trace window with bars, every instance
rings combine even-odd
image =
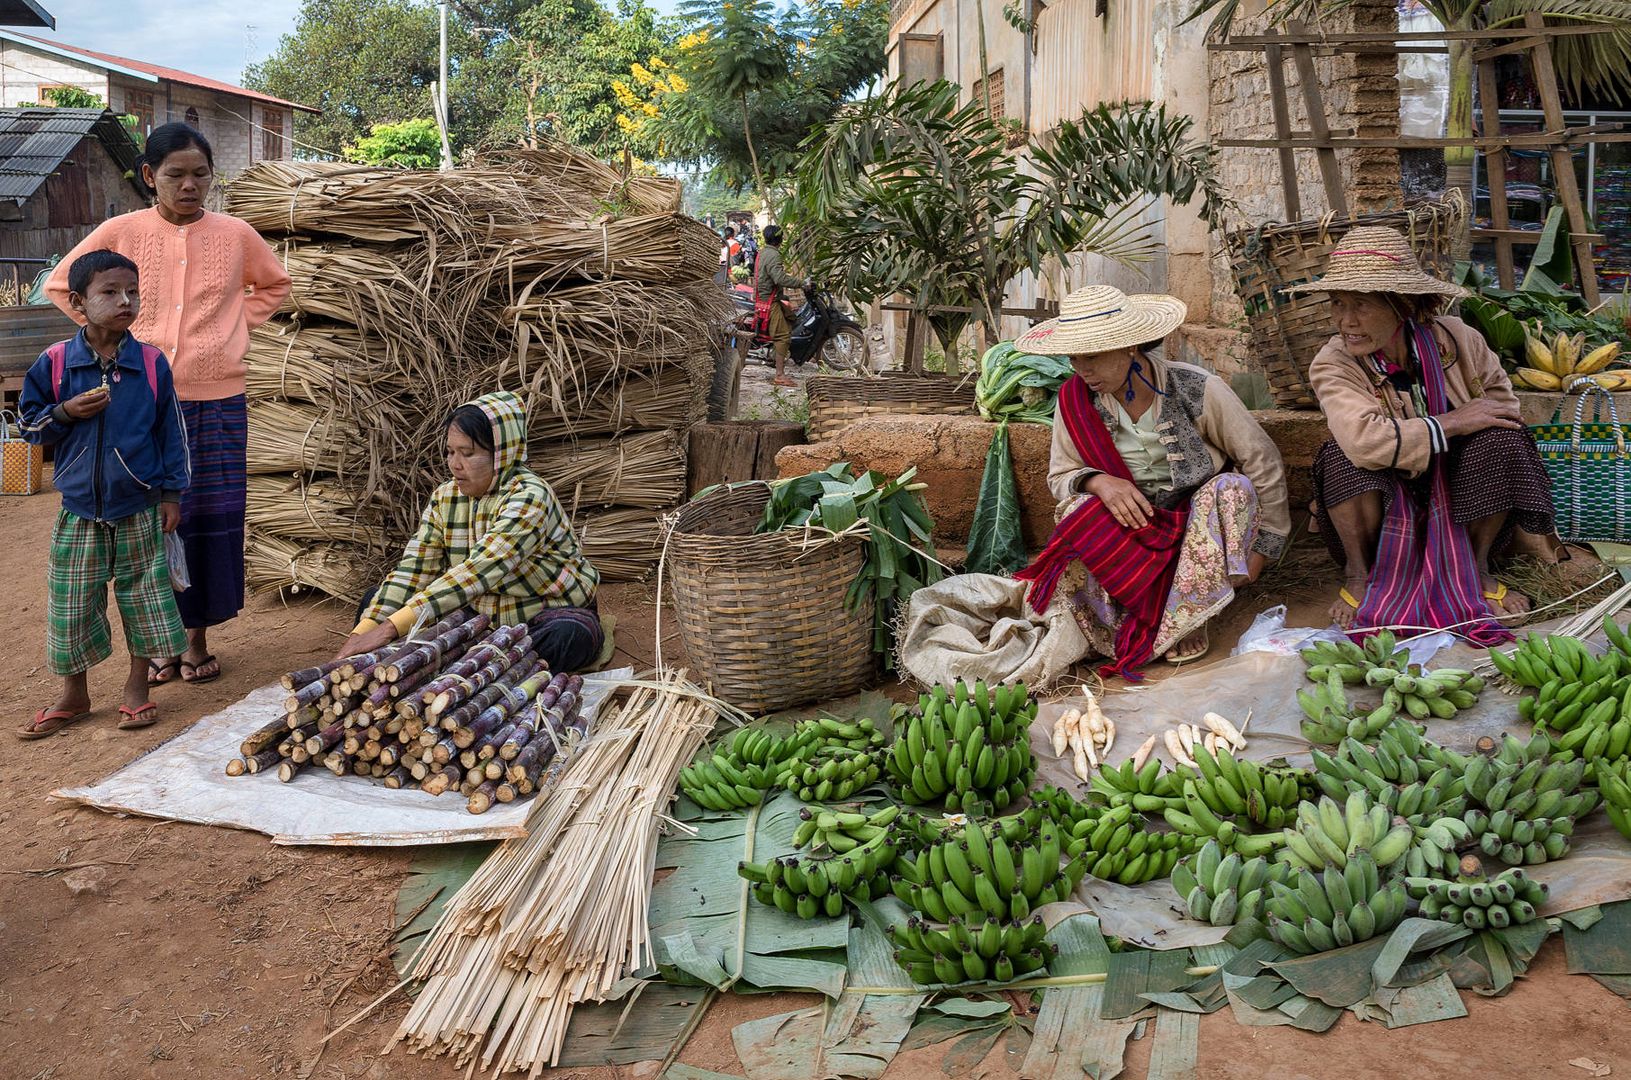
[[[261,112],[261,160],[282,160],[286,157],[285,146],[285,111],[280,109],[263,108]]]

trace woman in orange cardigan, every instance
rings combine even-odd
[[[188,125],[171,122],[148,135],[140,177],[156,197],[156,206],[107,220],[64,257],[46,284],[46,293],[58,307],[83,322],[67,305],[67,268],[84,252],[109,248],[132,259],[139,267],[143,303],[132,333],[139,340],[158,346],[169,358],[184,418],[192,466],[192,485],[182,498],[180,527],[192,586],[177,596],[189,643],[182,656],[151,661],[150,683],[207,682],[220,676],[220,665],[208,649],[207,628],[231,620],[241,608],[244,595],[244,529],[247,429],[244,362],[250,329],[268,320],[289,293],[290,278],[273,251],[251,226],[237,218],[203,209],[213,178],[213,155],[206,138]]]

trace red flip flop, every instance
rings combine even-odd
[[[122,705],[117,709],[122,718],[117,725],[120,730],[133,730],[151,726],[156,723],[159,718],[157,706],[150,701],[135,709]]]
[[[41,708],[31,723],[16,730],[17,737],[24,740],[31,740],[45,738],[70,725],[90,717],[91,711],[76,712],[64,709],[47,709]]]

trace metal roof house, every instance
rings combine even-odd
[[[110,110],[45,108],[0,108],[0,261],[43,259],[64,253],[107,217],[145,207],[148,203],[134,176],[140,151],[132,135]]]
[[[0,0],[0,26],[22,26],[55,29],[55,21],[53,16],[34,0]]]
[[[212,144],[218,177],[229,180],[259,160],[287,160],[293,157],[293,114],[298,111],[315,113],[319,110],[215,79],[140,60],[93,51],[43,37],[0,28],[0,106],[17,106],[47,102],[49,90],[71,85],[97,95],[117,113],[134,116],[141,137],[158,125],[181,120],[200,130]]]

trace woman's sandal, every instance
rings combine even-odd
[[[171,659],[161,662],[156,659],[150,659],[147,682],[150,687],[166,685],[172,682],[181,675],[179,659]],[[165,673],[173,670],[176,674],[166,677]]]
[[[213,655],[208,655],[195,664],[184,659],[178,661],[180,668],[181,678],[184,683],[195,685],[199,685],[215,681],[222,675],[217,658]],[[196,674],[197,670],[212,663],[216,664],[216,671],[208,675],[200,676]]]
[[[31,723],[16,730],[17,737],[23,740],[33,740],[47,737],[68,726],[90,717],[92,712],[88,709],[81,712],[65,709],[47,709],[41,708]]]
[[[121,704],[118,711],[122,718],[117,725],[120,730],[132,730],[149,727],[156,723],[159,718],[157,706],[153,702],[148,702],[135,709]]]
[[[1163,659],[1175,666],[1194,662],[1203,658],[1210,652],[1211,644],[1207,628],[1204,624],[1196,633],[1200,634],[1203,638],[1203,642],[1198,651],[1184,656],[1174,656],[1174,650],[1169,650]],[[1187,636],[1184,641],[1188,640]]]

